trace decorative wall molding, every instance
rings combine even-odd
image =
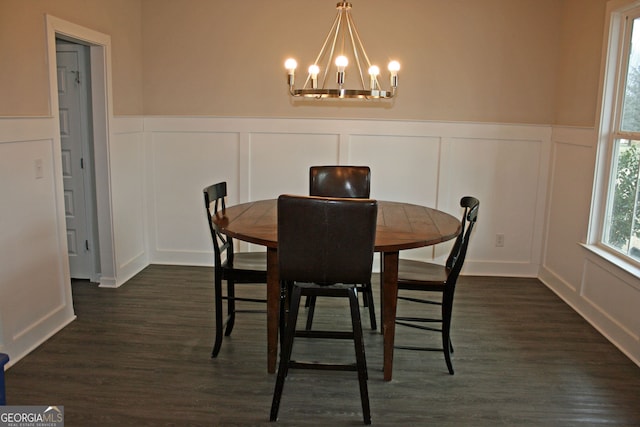
[[[306,194],[308,167],[314,164],[369,164],[372,168],[372,197],[426,204],[445,210],[457,216],[459,197],[471,192],[481,199],[481,219],[472,243],[465,269],[465,274],[483,274],[536,277],[540,262],[551,129],[547,126],[371,120],[163,117],[144,117],[146,141],[149,191],[149,258],[150,262],[211,265],[211,252],[199,189],[217,180],[229,181],[230,203],[275,197],[286,192]],[[431,259],[440,257],[449,249],[442,244],[435,252],[430,248],[402,253],[406,257]],[[495,248],[495,233],[506,234],[506,248]],[[174,225],[175,217],[182,217],[180,228]],[[166,189],[174,189],[173,198]]]

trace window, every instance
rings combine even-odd
[[[633,263],[640,263],[640,1],[628,4],[627,9],[612,12],[609,35],[608,54],[603,96],[601,134],[601,155],[605,157],[600,160],[600,170],[606,171],[601,179],[602,183],[604,213],[599,225],[600,237],[595,240],[609,252]]]

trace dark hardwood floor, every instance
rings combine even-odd
[[[286,382],[278,423],[268,423],[275,376],[266,372],[266,329],[264,314],[240,314],[232,337],[225,339],[218,359],[210,359],[213,334],[212,272],[211,268],[152,265],[119,289],[101,289],[87,282],[74,282],[73,289],[76,320],[6,372],[7,401],[8,405],[64,405],[66,426],[176,425],[221,426],[363,425],[356,373],[292,371]],[[369,390],[373,424],[381,426],[562,426],[585,425],[640,426],[640,369],[536,279],[462,277],[457,291],[452,334],[456,375],[449,376],[442,354],[395,350],[393,382],[382,381],[382,336],[370,330],[366,312],[362,310],[369,371]],[[322,360],[354,357],[351,343],[298,342],[293,352]],[[319,300],[313,325],[348,325],[348,308]],[[408,343],[431,338],[437,342],[440,336],[398,328],[395,342]],[[264,289],[257,285],[250,291],[264,296]]]

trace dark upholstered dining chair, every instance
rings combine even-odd
[[[309,195],[323,197],[354,198],[370,198],[370,192],[371,172],[368,166],[331,165],[329,166],[311,166],[309,172]],[[363,304],[369,311],[371,329],[376,331],[377,327],[375,312],[375,305],[371,283],[365,283],[360,286],[363,296]],[[307,329],[311,330],[315,306],[315,299],[311,296],[307,301],[306,305],[309,309],[307,317]]]
[[[227,182],[221,182],[207,187],[203,190],[205,209],[214,249],[214,288],[215,310],[215,339],[212,351],[212,358],[216,358],[221,348],[223,337],[223,328],[225,336],[229,336],[232,332],[235,322],[236,313],[243,312],[257,312],[264,313],[266,310],[237,310],[236,302],[266,303],[266,299],[249,298],[236,296],[235,290],[235,284],[245,284],[266,283],[267,278],[266,271],[266,252],[234,252],[234,243],[232,238],[222,234],[212,219],[226,207],[225,198],[227,194]],[[227,301],[227,317],[223,320],[223,301]],[[225,295],[222,290],[222,280],[227,281],[227,291]]]
[[[290,369],[306,369],[356,371],[358,376],[364,423],[371,424],[367,382],[368,375],[358,301],[356,284],[370,282],[375,240],[377,209],[377,201],[369,199],[344,199],[281,195],[278,200],[278,252],[280,279],[290,291],[289,307],[271,411],[270,420],[276,422],[286,376]],[[297,330],[296,326],[301,296],[344,297],[349,298],[352,327],[352,331],[324,330]],[[343,364],[295,361],[291,359],[295,337],[330,339],[354,339],[356,364]]]
[[[441,332],[442,348],[438,348],[396,345],[395,348],[402,349],[430,351],[443,351],[449,374],[454,374],[451,358],[453,348],[450,337],[452,312],[456,283],[465,259],[471,233],[476,223],[479,207],[479,200],[473,197],[468,196],[461,199],[460,204],[464,211],[461,222],[462,226],[460,234],[458,235],[447,259],[445,265],[403,259],[399,260],[398,283],[398,299],[407,301],[440,306],[440,314],[432,316],[424,315],[416,317],[408,317],[396,316],[396,324],[424,330]],[[419,291],[438,294],[438,298],[417,298],[404,291]],[[440,328],[428,326],[433,324],[440,325]]]
[[[310,167],[309,183],[309,196],[329,197],[350,198],[369,198],[370,194],[370,168],[366,166],[331,165],[333,166],[314,166]]]

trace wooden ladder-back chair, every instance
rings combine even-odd
[[[236,296],[235,284],[245,284],[266,283],[266,252],[235,252],[233,239],[221,233],[213,220],[215,216],[224,211],[226,206],[225,199],[227,195],[227,182],[221,182],[207,187],[203,190],[205,209],[214,249],[214,277],[215,321],[216,331],[214,345],[212,351],[212,359],[218,356],[223,340],[223,328],[225,337],[231,335],[235,322],[236,313],[247,312],[257,312],[264,313],[266,309],[258,310],[237,310],[236,302],[266,303],[266,299],[242,297]],[[223,319],[223,301],[227,301],[227,316]],[[227,283],[227,291],[225,295],[222,290],[222,283],[225,279]]]
[[[443,265],[403,259],[399,260],[398,283],[398,299],[408,301],[441,306],[441,312],[439,317],[428,317],[424,316],[410,317],[396,316],[396,324],[423,330],[441,332],[442,348],[438,348],[398,345],[394,348],[427,351],[443,351],[449,374],[454,374],[451,358],[453,348],[450,337],[452,312],[456,283],[465,259],[471,233],[476,223],[479,207],[479,200],[473,197],[468,196],[461,199],[460,204],[464,211],[461,222],[461,232],[457,237],[445,264]],[[401,291],[419,291],[437,293],[440,297],[436,299],[412,297]],[[429,326],[431,324],[441,324],[440,328]]]

